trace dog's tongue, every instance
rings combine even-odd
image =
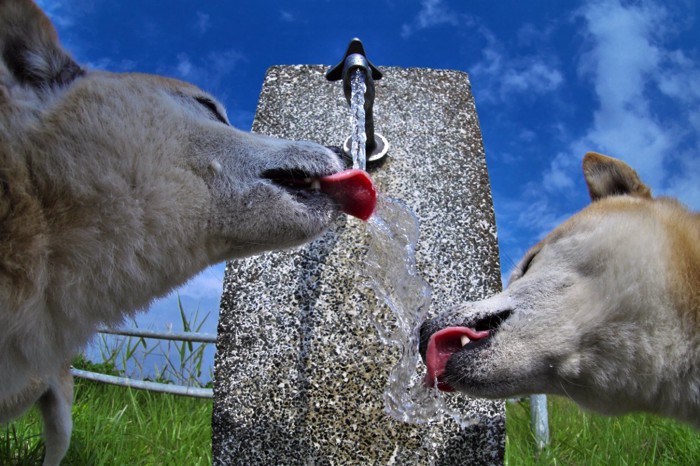
[[[476,331],[467,327],[448,327],[433,334],[430,338],[426,353],[425,360],[427,368],[427,373],[423,383],[428,387],[434,387],[437,379],[437,389],[444,391],[455,391],[448,383],[441,380],[447,362],[452,355],[463,347],[463,337],[465,337],[470,341],[477,340],[485,338],[489,335],[489,331]]]
[[[365,221],[369,219],[373,213],[375,209],[377,194],[374,184],[366,172],[358,169],[350,169],[332,175],[320,178],[321,191],[331,197],[340,207],[343,212]]]

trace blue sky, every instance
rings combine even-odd
[[[239,128],[250,129],[265,70],[276,64],[335,64],[341,58],[350,39],[357,36],[362,40],[374,65],[453,69],[469,72],[483,134],[494,199],[503,269],[505,276],[523,252],[556,224],[589,203],[579,164],[585,151],[596,150],[630,162],[656,194],[675,195],[696,211],[700,208],[700,7],[695,0],[560,2],[409,0],[208,1],[44,0],[39,2],[55,23],[63,43],[80,62],[92,68],[157,73],[191,81],[217,96],[225,105],[232,123]],[[206,328],[214,332],[224,268],[221,264],[204,272],[178,291],[186,308],[212,313]],[[173,297],[157,301],[149,312],[139,318],[140,326],[162,328],[172,321],[177,330],[179,319]]]

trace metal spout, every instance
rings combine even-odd
[[[389,148],[385,138],[380,135],[375,136],[373,116],[373,107],[375,95],[375,86],[374,81],[382,78],[382,73],[368,60],[362,43],[358,38],[354,38],[350,43],[342,60],[335,66],[328,70],[325,78],[330,81],[337,81],[342,79],[344,94],[348,103],[351,104],[351,81],[354,70],[360,69],[364,72],[366,89],[364,97],[366,148],[367,161],[372,162],[378,160],[384,156]],[[347,154],[350,151],[346,149]]]

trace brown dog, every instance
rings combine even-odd
[[[504,292],[483,301],[463,304],[423,324],[421,335],[421,352],[428,368],[427,383],[444,390],[456,390],[480,397],[498,398],[541,393],[564,395],[583,406],[607,414],[646,411],[679,419],[700,428],[700,215],[692,213],[676,201],[668,198],[652,199],[650,189],[640,181],[635,171],[621,161],[590,152],[584,159],[583,170],[593,203],[561,225],[525,254]]]

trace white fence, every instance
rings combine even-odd
[[[201,398],[213,398],[213,390],[209,388],[202,388],[132,379],[131,378],[115,376],[71,368],[72,374],[77,377],[109,384],[163,393]],[[186,332],[163,332],[134,328],[127,329],[101,329],[99,333],[132,337],[203,343],[216,343],[216,335],[206,333]]]

